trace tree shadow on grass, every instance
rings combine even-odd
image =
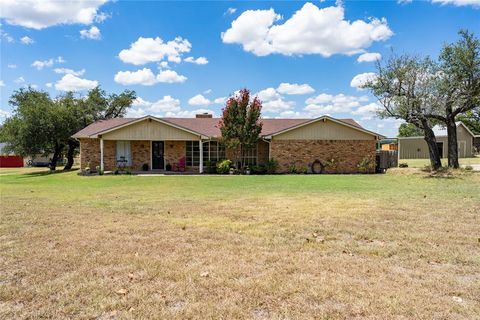
[[[51,172],[48,168],[44,168],[46,169],[42,171],[30,172],[21,174],[20,177],[21,178],[38,177],[52,175],[59,175],[77,171],[80,170],[77,168],[69,170],[58,170]]]

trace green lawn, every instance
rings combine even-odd
[[[412,318],[473,319],[480,313],[480,173],[459,172],[449,176],[434,177],[413,169],[394,169],[383,175],[167,176],[146,177],[132,176],[106,176],[80,177],[75,172],[46,174],[43,169],[2,169],[0,173],[0,318],[169,319],[199,318],[254,319],[333,319],[369,318],[373,319]]]
[[[412,168],[422,168],[426,166],[426,165],[430,165],[430,160],[428,159],[400,159],[399,163],[406,163]],[[461,166],[474,165],[480,165],[480,156],[475,156],[477,157],[467,158],[460,158],[459,161]],[[445,166],[449,163],[447,158],[440,160],[442,161],[442,165]]]

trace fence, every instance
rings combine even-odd
[[[389,168],[398,166],[398,151],[394,151],[378,150],[376,153],[376,163],[377,171],[384,171]]]

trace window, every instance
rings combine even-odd
[[[249,166],[256,165],[257,163],[257,145],[255,145],[255,147],[245,151],[244,158],[244,164]]]
[[[117,141],[116,144],[116,158],[117,166],[120,167],[126,167],[131,166],[131,152],[130,141]]]
[[[199,166],[200,158],[199,142],[197,141],[187,141],[186,144],[186,165],[189,166]]]
[[[203,157],[204,161],[211,161],[216,162],[225,159],[225,149],[224,145],[216,141],[208,141],[203,143]]]

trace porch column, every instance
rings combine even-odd
[[[103,138],[100,138],[100,167],[101,171],[104,171],[104,143]]]
[[[200,163],[199,164],[199,173],[203,173],[203,144],[201,138],[199,141]]]

